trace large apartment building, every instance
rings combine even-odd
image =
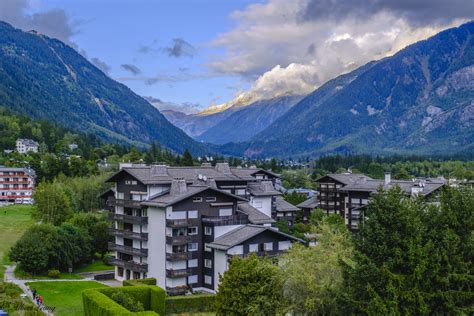
[[[404,180],[392,180],[390,172],[385,174],[384,180],[373,179],[363,174],[354,174],[349,172],[340,174],[329,174],[316,180],[319,184],[318,195],[298,205],[303,211],[303,216],[308,217],[312,209],[316,208],[320,208],[328,214],[338,214],[344,217],[346,223],[351,231],[357,231],[363,221],[364,211],[370,199],[371,195],[381,188],[388,190],[394,186],[398,186],[404,191],[407,196],[421,196],[430,202],[437,201],[440,190],[446,183],[444,179],[415,179],[410,181]]]
[[[262,256],[275,256],[288,249],[293,242],[304,242],[281,232],[271,226],[278,214],[276,199],[281,194],[273,188],[278,175],[266,170],[254,168],[231,168],[225,163],[219,163],[214,167],[206,164],[200,167],[170,167],[163,165],[132,165],[124,166],[107,181],[115,183],[115,187],[102,195],[109,207],[112,226],[110,232],[114,241],[109,244],[110,251],[114,251],[115,276],[117,280],[157,277],[158,285],[166,289],[169,294],[182,294],[190,289],[213,291],[217,290],[220,275],[227,269],[229,259],[233,256],[245,256],[252,253]]]
[[[36,174],[33,169],[25,168],[17,168],[0,166],[0,202],[23,203],[32,203],[32,197],[35,185]]]

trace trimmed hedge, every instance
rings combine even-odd
[[[83,299],[84,311],[86,316],[138,315],[165,315],[165,291],[159,287],[155,286],[126,286],[128,287],[91,289],[83,292]],[[112,294],[119,291],[121,291],[131,296],[135,300],[143,304],[143,308],[147,311],[143,312],[133,313],[114,301],[110,298]]]
[[[192,313],[199,312],[215,312],[215,295],[209,294],[195,294],[197,295],[181,296],[168,296],[165,301],[166,309],[166,314]]]
[[[156,286],[157,282],[158,281],[154,278],[145,278],[147,279],[129,280],[123,280],[123,286],[135,286],[150,285]]]

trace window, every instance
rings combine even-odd
[[[122,192],[117,192],[117,199],[124,199],[124,193]]]
[[[202,197],[193,197],[193,202],[202,202]]]
[[[250,244],[249,247],[249,252],[257,252],[258,250],[258,244]]]
[[[279,241],[278,244],[278,250],[286,250],[290,248],[290,241]]]
[[[356,198],[351,198],[351,204],[360,204],[360,199]]]
[[[123,277],[123,275],[124,269],[120,267],[118,267],[118,275],[119,277]]]
[[[125,183],[127,185],[137,185],[137,181],[135,180],[126,180]]]
[[[198,276],[196,275],[190,275],[192,276],[188,276],[188,284],[194,284],[198,282]]]
[[[188,243],[188,251],[197,251],[198,249],[198,243]]]
[[[362,199],[361,202],[363,205],[367,205],[368,203],[368,199]]]
[[[242,195],[246,195],[246,190],[244,189],[237,189],[236,194],[242,196]]]
[[[198,211],[196,210],[192,210],[194,211],[188,211],[188,218],[198,218]]]
[[[215,202],[216,201],[216,197],[206,197],[206,202]]]
[[[204,266],[207,268],[212,268],[212,260],[210,259],[205,259],[204,262]]]
[[[222,209],[219,209],[219,216],[231,216],[232,214],[232,208],[226,208]]]
[[[208,226],[205,226],[205,235],[210,235],[208,236],[212,235],[212,227]]]
[[[205,275],[204,279],[204,283],[210,285],[212,285],[212,276],[206,275]]]
[[[188,227],[187,232],[188,235],[197,235],[198,233],[198,227]]]
[[[190,259],[192,260],[188,260],[188,268],[193,268],[198,266],[198,259]]]
[[[267,242],[269,243],[264,243],[264,250],[267,251],[272,251],[273,249],[273,242]]]
[[[212,250],[213,249],[208,246],[210,244],[206,243],[205,243],[204,247],[206,252],[211,252]]]

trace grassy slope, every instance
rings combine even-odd
[[[70,316],[83,315],[82,291],[88,289],[106,287],[106,286],[94,281],[79,281],[77,282],[59,281],[57,282],[33,282],[28,284],[31,288],[35,288],[39,294],[43,296],[43,301],[45,305],[55,307],[54,316]]]
[[[8,259],[8,251],[27,229],[29,227],[35,222],[31,217],[32,207],[31,205],[12,205],[10,206],[0,207],[0,280],[3,280],[3,275],[5,269],[3,265],[10,263]]]

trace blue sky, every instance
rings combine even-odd
[[[211,74],[205,66],[213,55],[222,54],[222,48],[211,47],[210,43],[218,34],[231,28],[233,23],[229,16],[235,10],[244,8],[251,2],[246,0],[232,1],[123,1],[65,1],[43,0],[36,10],[43,11],[62,8],[76,25],[77,33],[71,39],[91,58],[98,58],[110,66],[110,76],[126,84],[137,93],[144,96],[152,96],[167,101],[179,103],[190,102],[207,106],[213,101],[220,103],[231,99],[239,87],[245,88],[248,84],[236,75]],[[172,45],[172,41],[177,38],[183,39],[194,47],[192,54],[179,57],[169,56],[163,49]],[[123,69],[122,64],[133,64],[141,70],[141,74],[135,75]],[[162,81],[147,85],[141,77],[162,77]],[[153,51],[149,53],[140,53],[142,47],[150,47]]]
[[[474,1],[470,0],[211,0],[61,0],[0,0],[0,19],[24,30],[35,30],[68,43],[113,78],[127,85],[139,95],[153,97],[172,104],[164,104],[188,112],[200,110],[212,104],[219,104],[231,101],[250,102],[286,94],[303,95],[310,93],[330,79],[359,67],[370,61],[387,57],[415,42],[429,37],[444,29],[457,26],[474,18]]]

